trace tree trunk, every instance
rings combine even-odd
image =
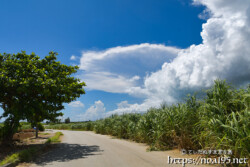
[[[38,124],[36,122],[36,138],[38,138]]]
[[[9,119],[5,120],[4,124],[3,133],[3,143],[7,144],[8,143],[12,143],[13,141],[13,135],[17,132],[19,124],[19,122],[20,121],[14,120]]]

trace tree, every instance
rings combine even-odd
[[[65,123],[68,124],[66,123],[70,123],[70,118],[69,117],[65,119]]]
[[[51,52],[43,59],[33,53],[28,55],[23,50],[21,53],[13,54],[8,54],[6,53],[0,54],[0,102],[4,112],[1,117],[5,117],[5,127],[7,134],[5,134],[6,140],[11,140],[19,125],[19,121],[25,119],[32,124],[37,126],[38,123],[44,120],[55,121],[57,117],[63,115],[60,110],[64,109],[63,103],[68,103],[78,98],[81,94],[85,94],[83,87],[85,83],[76,78],[71,75],[77,72],[78,66],[68,66],[60,63],[57,59],[57,53]],[[37,130],[36,137],[38,136]]]

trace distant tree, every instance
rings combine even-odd
[[[65,123],[68,124],[66,123],[70,123],[70,118],[69,117],[65,119]]]
[[[26,120],[36,126],[44,120],[52,121],[56,121],[57,117],[63,115],[60,110],[64,109],[63,103],[68,103],[78,98],[81,94],[85,94],[83,87],[86,84],[71,75],[77,72],[78,66],[68,66],[60,63],[57,59],[57,53],[51,52],[43,59],[33,53],[28,55],[23,50],[21,53],[13,54],[8,54],[6,53],[0,54],[0,104],[4,111],[3,115],[0,118],[5,117],[4,127],[6,133],[4,137],[8,140],[12,139],[13,134],[16,132],[19,125],[19,120]],[[36,136],[38,136],[38,129],[37,127]]]

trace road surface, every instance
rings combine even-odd
[[[60,143],[58,148],[53,149],[40,157],[34,163],[29,166],[34,167],[43,166],[66,167],[161,167],[172,166],[181,167],[181,164],[178,165],[168,164],[167,160],[169,155],[169,151],[165,152],[156,151],[152,152],[146,152],[147,145],[136,143],[124,140],[116,139],[109,136],[104,135],[96,134],[92,132],[82,131],[62,131],[64,135],[62,139],[62,143]],[[181,157],[179,151],[174,157]]]

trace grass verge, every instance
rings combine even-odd
[[[56,134],[52,137],[47,140],[46,143],[56,143],[61,142],[60,137],[61,136],[64,134],[61,132],[56,132]]]

